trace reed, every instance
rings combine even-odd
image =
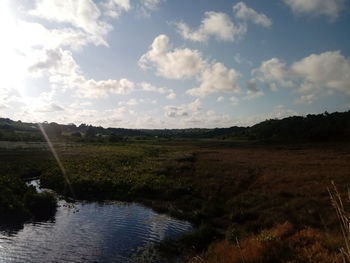
[[[328,190],[330,197],[332,205],[334,208],[336,212],[337,216],[339,220],[341,231],[343,239],[343,244],[344,246],[340,248],[340,250],[342,257],[344,263],[349,263],[350,261],[350,214],[347,210],[348,206],[346,205],[350,203],[350,192],[348,188],[348,190],[346,199],[344,200],[340,194],[334,182],[332,180],[332,189],[328,188]]]

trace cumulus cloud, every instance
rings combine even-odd
[[[308,14],[314,16],[326,16],[330,18],[331,19],[335,19],[339,16],[340,12],[344,10],[346,6],[346,0],[284,0],[285,3],[291,8],[294,13],[299,14]]]
[[[37,109],[37,111],[42,112],[51,112],[64,111],[65,109],[61,106],[55,103],[50,103],[48,104],[43,106]]]
[[[303,95],[298,98],[293,102],[296,104],[312,104],[316,99],[316,94],[306,94],[308,95]]]
[[[239,99],[233,96],[232,95],[229,99],[229,101],[230,101],[232,105],[237,105],[239,103]]]
[[[286,64],[277,58],[273,58],[262,62],[260,67],[252,71],[253,75],[260,81],[265,83],[269,85],[269,86],[272,90],[276,90],[278,85],[285,87],[290,87],[294,84],[288,80],[288,75],[289,75],[288,71],[286,67]]]
[[[188,116],[197,115],[200,111],[202,108],[202,104],[200,100],[198,99],[196,99],[196,100],[188,104],[185,104],[177,106],[169,105],[164,107],[166,117],[171,117],[171,118]]]
[[[35,22],[19,21],[16,24],[12,33],[15,40],[14,44],[23,52],[27,52],[30,53],[32,49],[44,48],[46,49],[50,48],[52,49],[60,47],[68,47],[74,50],[79,50],[84,46],[91,43],[95,45],[99,45],[103,44],[100,37],[96,37],[81,30],[69,27],[65,28],[48,29],[41,24]]]
[[[113,79],[103,80],[97,81],[93,79],[86,80],[84,77],[77,83],[79,84],[74,87],[78,88],[78,95],[82,97],[91,98],[101,98],[106,97],[111,94],[117,94],[121,95],[130,93],[134,88],[135,84],[131,81],[127,79],[123,78],[119,80]]]
[[[118,105],[123,105],[134,106],[139,104],[139,101],[135,99],[129,99],[128,101],[124,102],[123,101],[118,103]]]
[[[249,60],[248,59],[241,56],[240,53],[238,53],[234,55],[234,61],[238,64],[246,64],[250,66],[254,65],[253,64],[253,62]]]
[[[90,35],[94,36],[98,40],[100,44],[107,45],[107,43],[104,38],[112,29],[111,25],[101,19],[101,12],[97,5],[91,0],[67,0],[63,1],[57,0],[36,0],[34,9],[30,10],[29,14],[45,19],[49,21],[60,23],[64,23],[69,24],[77,28],[82,30]]]
[[[206,12],[199,28],[194,30],[189,28],[188,24],[182,23],[175,23],[177,30],[181,36],[185,39],[198,42],[207,42],[210,37],[214,37],[220,41],[233,41],[246,33],[246,26],[242,24],[238,25],[238,26],[233,23],[228,15],[224,13],[209,11],[211,12]]]
[[[175,99],[176,97],[176,93],[171,89],[164,87],[157,87],[151,84],[146,82],[143,82],[138,85],[142,88],[143,91],[159,93],[160,94],[167,94],[166,97],[168,99]]]
[[[7,109],[8,107],[5,103],[1,103],[0,101],[0,110]]]
[[[249,21],[255,24],[260,25],[264,27],[271,27],[273,21],[264,14],[260,13],[249,7],[243,2],[239,2],[233,6],[233,11],[236,18],[247,22]]]
[[[166,90],[168,89],[161,87],[160,88],[155,86],[151,84],[146,82],[143,82],[139,84],[141,86],[142,90],[150,92],[154,92],[162,94],[164,94],[168,91]]]
[[[142,5],[146,8],[150,10],[156,10],[161,2],[163,1],[161,0],[142,0],[140,1]]]
[[[130,10],[131,8],[130,0],[108,0],[106,1],[100,3],[100,4],[103,14],[103,15],[114,18],[120,16],[122,12]]]
[[[165,97],[170,100],[171,100],[175,99],[177,95],[176,94],[173,90],[170,90],[170,93]]]
[[[125,94],[129,93],[134,89],[135,85],[132,81],[124,78],[118,80],[116,79],[99,80],[91,79],[87,79],[83,74],[79,66],[74,59],[70,51],[59,49],[54,50],[47,50],[43,55],[42,59],[38,62],[29,67],[30,71],[35,74],[49,74],[49,82],[53,85],[58,85],[65,89],[72,89],[79,97],[94,98],[100,98],[105,97],[110,94]]]
[[[179,106],[169,105],[164,107],[164,114],[165,118],[164,123],[165,127],[180,127],[184,128],[203,127],[226,127],[232,125],[229,115],[225,114],[219,114],[212,110],[204,110],[200,99],[197,99],[187,104],[177,105]]]
[[[29,71],[34,72],[45,70],[49,70],[53,68],[57,68],[62,60],[62,50],[58,50],[48,49],[50,50],[46,50],[46,54],[41,61],[38,61],[29,67]]]
[[[187,48],[170,50],[171,46],[170,45],[168,36],[164,35],[158,35],[154,40],[151,46],[149,51],[140,58],[139,63],[140,67],[144,69],[151,67],[155,67],[158,75],[171,79],[180,79],[192,77],[200,71],[205,67],[205,62],[202,57],[201,53],[197,50],[192,50]]]
[[[200,87],[188,90],[187,93],[194,96],[205,96],[212,93],[223,92],[227,92],[229,93],[234,92],[238,92],[240,89],[238,84],[238,80],[241,75],[236,70],[227,68],[221,63],[214,63],[203,71],[199,77],[201,82]]]
[[[329,51],[319,54],[312,54],[300,60],[295,62],[289,67],[278,59],[274,58],[263,62],[259,68],[252,71],[253,75],[260,81],[268,84],[273,87],[277,85],[285,87],[296,87],[298,92],[302,94],[300,98],[295,102],[300,103],[311,103],[316,99],[319,94],[328,94],[334,91],[340,91],[350,96],[350,59],[344,56],[338,51]]]
[[[301,60],[296,62],[291,66],[291,70],[292,74],[298,77],[303,79],[305,83],[307,83],[318,86],[322,86],[328,89],[340,90],[350,96],[350,59],[345,57],[338,51],[330,51],[319,54],[313,54]]]
[[[151,12],[153,12],[159,9],[159,5],[166,0],[139,0],[139,2],[136,6],[137,11],[140,16],[145,17],[147,18],[151,16]]]
[[[141,98],[143,99],[137,99],[133,98],[126,101],[121,101],[117,104],[120,105],[135,106],[141,104],[141,103],[156,104],[157,102],[158,101],[147,98],[145,99]]]
[[[223,96],[219,96],[216,101],[219,102],[220,102],[224,101],[224,97]]]
[[[160,35],[154,39],[149,51],[140,58],[139,65],[144,69],[152,67],[156,69],[156,73],[161,76],[171,79],[184,79],[194,77],[201,83],[199,87],[188,90],[187,93],[194,96],[205,96],[212,93],[221,92],[236,92],[239,90],[239,86],[237,82],[240,75],[236,70],[227,68],[224,64],[217,62],[209,62],[204,59],[199,51],[185,48],[181,49],[179,48],[172,50],[169,42],[169,38],[165,35]]]
[[[264,92],[258,88],[257,84],[257,80],[253,78],[248,81],[246,85],[247,90],[246,94],[248,94],[243,98],[246,99],[251,99],[259,97],[264,95]]]

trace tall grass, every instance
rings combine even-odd
[[[335,210],[339,220],[343,239],[344,243],[344,247],[340,249],[343,261],[343,262],[348,263],[350,262],[350,214],[347,210],[348,207],[349,209],[350,197],[350,192],[348,188],[348,194],[346,199],[344,201],[333,181],[332,182],[332,189],[328,189],[328,190],[332,204]]]

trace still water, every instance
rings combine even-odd
[[[25,224],[19,229],[0,229],[0,263],[7,263],[14,262],[18,263],[75,262],[159,262],[158,257],[152,248],[153,244],[167,238],[174,238],[184,233],[192,230],[191,224],[185,221],[178,220],[165,215],[159,214],[148,208],[137,204],[120,202],[106,203],[91,203],[77,202],[73,204],[61,200],[55,216],[52,220],[44,222],[30,222]]]

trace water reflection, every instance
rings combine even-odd
[[[32,263],[49,262],[136,262],[135,255],[146,249],[152,244],[166,238],[175,237],[192,229],[189,223],[171,218],[165,215],[161,215],[140,205],[120,202],[116,203],[89,203],[77,202],[73,205],[61,200],[54,220],[43,222],[26,223],[16,231],[6,231],[0,228],[0,262]]]

